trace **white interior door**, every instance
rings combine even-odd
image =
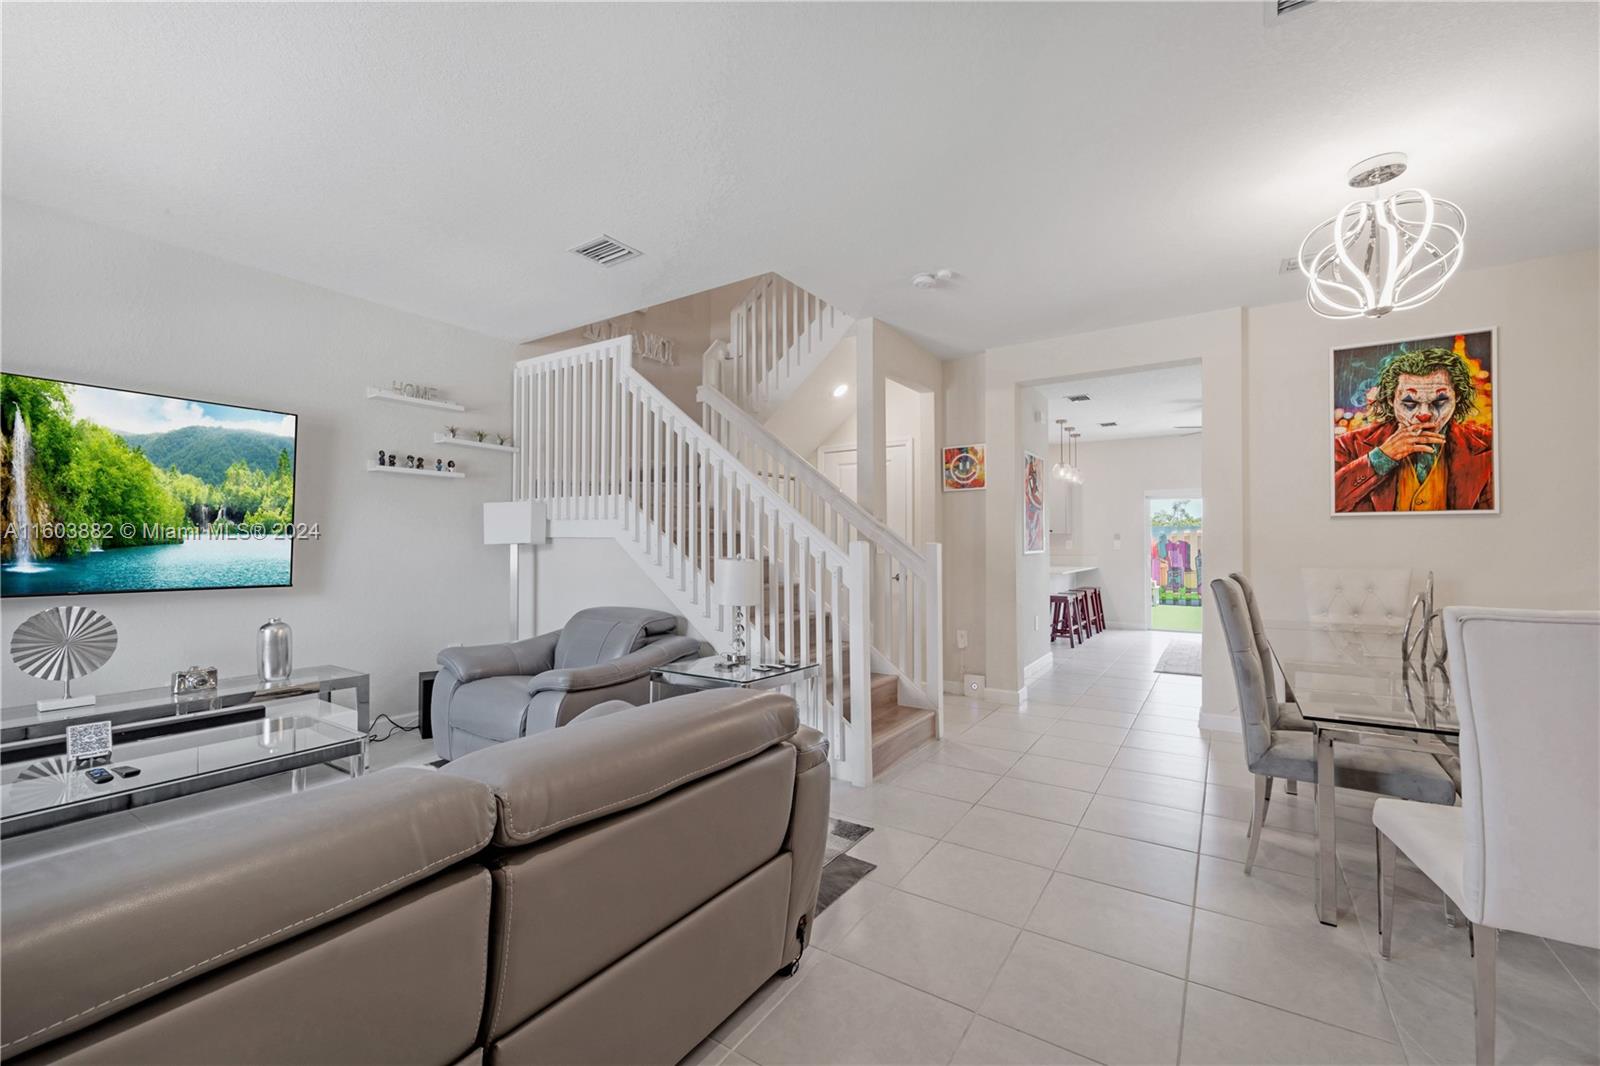
[[[899,440],[886,443],[886,521],[891,530],[908,543],[915,544],[912,536],[914,524],[914,444],[908,440]],[[828,447],[821,451],[821,472],[853,500],[858,500],[858,469],[857,450],[854,446]]]

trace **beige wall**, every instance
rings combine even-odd
[[[1419,575],[1432,568],[1441,603],[1525,607],[1594,608],[1600,601],[1600,349],[1596,334],[1600,284],[1595,251],[1457,274],[1433,302],[1377,321],[1330,322],[1293,303],[1256,308],[1248,316],[1249,497],[1247,514],[1249,563],[1268,617],[1304,617],[1299,571],[1304,566],[1409,566]],[[1492,327],[1499,331],[1494,384],[1500,455],[1499,514],[1330,517],[1330,349]]]
[[[1212,577],[1241,568],[1254,576],[1268,617],[1302,617],[1300,569],[1305,566],[1404,566],[1435,571],[1443,603],[1594,608],[1600,601],[1600,351],[1600,261],[1593,251],[1460,273],[1431,304],[1384,320],[1328,322],[1299,302],[1215,312],[1015,345],[946,365],[945,422],[961,430],[947,442],[987,441],[990,489],[983,493],[945,494],[946,560],[984,560],[982,581],[956,571],[947,585],[946,639],[979,619],[966,669],[979,649],[993,689],[1015,690],[1037,646],[1032,633],[1037,574],[1020,553],[1020,450],[1029,438],[1021,396],[1029,386],[1063,378],[1199,359],[1202,369],[1201,486],[1206,508],[1206,569]],[[1490,327],[1499,330],[1500,515],[1330,516],[1330,348]],[[1232,715],[1236,702],[1215,615],[1207,612],[1204,695],[1207,713]],[[961,659],[947,649],[947,679],[958,679]],[[968,497],[982,497],[982,529],[973,522]],[[970,395],[982,383],[981,421]]]
[[[279,615],[293,627],[296,664],[337,663],[372,674],[372,708],[407,722],[416,711],[416,678],[447,644],[503,640],[508,627],[505,552],[482,545],[481,504],[509,493],[510,457],[433,444],[445,422],[503,432],[510,428],[509,383],[516,345],[8,199],[4,203],[4,367],[11,371],[298,414],[295,518],[320,525],[321,537],[296,544],[291,588],[165,592],[75,597],[72,602],[103,611],[119,629],[118,649],[105,667],[73,687],[87,694],[165,685],[174,670],[192,664],[216,666],[224,676],[254,673],[255,629]],[[368,473],[364,466],[379,448],[457,459],[468,476],[452,481]],[[457,415],[365,399],[364,389],[396,380],[432,383],[469,410]],[[3,692],[7,704],[60,695],[60,686],[26,677],[5,658]],[[0,610],[5,642],[22,619],[60,599],[9,599]]]

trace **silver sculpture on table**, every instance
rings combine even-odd
[[[1416,713],[1411,682],[1414,675],[1421,683],[1423,704],[1421,720],[1431,727],[1436,721],[1441,696],[1447,701],[1449,697],[1449,677],[1446,664],[1447,650],[1443,635],[1442,610],[1435,609],[1434,574],[1429,571],[1424,589],[1413,601],[1401,639],[1403,688],[1408,703]],[[1437,696],[1433,684],[1436,673],[1441,687]]]
[[[117,630],[108,618],[99,612],[85,607],[71,606],[49,608],[28,618],[14,631],[10,648],[13,661],[24,673],[37,678],[65,683],[63,699],[38,701],[38,710],[48,711],[91,705],[96,701],[93,695],[74,697],[71,692],[72,681],[95,671],[109,661],[117,646]]]

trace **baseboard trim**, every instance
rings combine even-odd
[[[1022,701],[1023,690],[1006,690],[986,687],[983,691],[983,698],[992,701],[1019,705]]]
[[[1222,732],[1241,733],[1243,728],[1236,713],[1225,714],[1207,713],[1203,711],[1198,718],[1198,724],[1201,729]]]
[[[1024,682],[1049,671],[1054,665],[1053,653],[1047,652],[1025,667],[1023,674]]]

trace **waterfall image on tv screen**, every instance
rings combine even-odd
[[[0,498],[5,536],[0,544],[0,594],[10,597],[225,588],[289,586],[292,578],[296,415],[11,374],[0,374],[0,424],[5,452],[0,468]]]

